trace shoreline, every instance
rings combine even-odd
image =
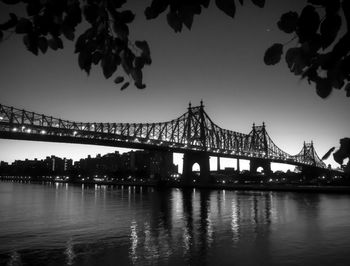
[[[150,187],[159,188],[157,189],[166,188],[166,189],[173,188],[191,189],[195,188],[199,189],[220,190],[226,190],[249,191],[269,191],[292,192],[324,193],[329,193],[350,194],[350,186],[338,185],[340,186],[320,185],[304,185],[282,184],[210,184],[183,184],[176,182],[166,182],[152,181],[142,182],[112,181],[101,181],[97,182],[91,181],[75,181],[75,182],[60,180],[41,180],[36,181],[19,179],[15,178],[0,178],[0,181],[13,181],[35,183],[58,183],[78,185],[123,186]]]

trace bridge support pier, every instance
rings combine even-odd
[[[310,180],[319,176],[322,174],[326,173],[325,169],[321,169],[314,166],[302,166],[301,171],[304,177],[305,177]]]
[[[209,155],[205,152],[187,151],[184,153],[183,160],[183,166],[182,183],[185,184],[191,184],[194,176],[192,169],[193,165],[197,162],[200,167],[200,176],[198,182],[198,183],[203,185],[209,183],[210,172]]]
[[[271,162],[267,160],[261,159],[251,159],[250,162],[250,172],[252,173],[256,173],[258,168],[261,167],[263,168],[265,174],[267,174],[271,173]]]

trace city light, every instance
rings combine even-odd
[[[41,133],[42,134],[46,134],[47,132],[45,130],[41,130],[40,134]]]

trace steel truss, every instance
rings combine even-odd
[[[280,149],[272,140],[268,134],[264,122],[260,127],[254,124],[250,133],[246,134],[221,128],[213,122],[204,110],[202,101],[200,105],[193,107],[189,105],[187,112],[175,119],[166,122],[154,123],[91,123],[70,121],[20,109],[0,104],[0,130],[2,138],[31,139],[25,136],[30,135],[33,140],[42,140],[38,137],[54,136],[54,141],[97,144],[102,145],[107,142],[111,145],[127,147],[157,147],[175,151],[188,150],[204,151],[223,156],[242,158],[258,158],[273,161],[299,165],[309,165],[321,168],[326,168],[325,163],[321,161],[314,148],[313,143],[305,143],[301,151],[293,156]]]

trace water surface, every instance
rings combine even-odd
[[[39,184],[0,182],[0,265],[192,265],[350,265],[350,195],[340,195],[311,193],[204,190],[193,189],[187,190],[176,189],[158,190],[154,188],[118,186],[113,187],[101,186],[82,186],[54,183]]]

